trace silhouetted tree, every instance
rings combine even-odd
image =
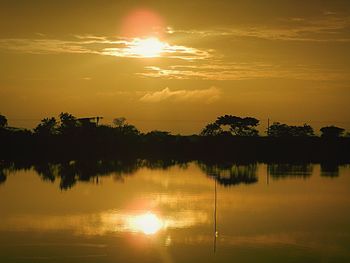
[[[34,132],[40,135],[42,135],[46,136],[56,134],[58,130],[58,124],[55,118],[53,117],[51,118],[46,118],[40,121],[42,122],[34,129]]]
[[[293,137],[291,136],[299,137],[303,137],[314,136],[314,132],[312,127],[309,125],[305,124],[302,126],[290,126],[286,124],[282,124],[278,122],[274,122],[269,128],[268,132],[268,136],[277,137]]]
[[[60,119],[60,124],[61,122],[59,129],[62,134],[66,134],[70,133],[79,126],[79,123],[76,118],[72,115],[68,113],[62,113],[59,115]]]
[[[223,131],[219,124],[215,123],[211,123],[207,125],[206,126],[201,132],[200,135],[205,136],[215,136],[219,135],[223,133]]]
[[[269,128],[268,132],[268,136],[277,137],[281,137],[290,136],[290,130],[288,125],[279,123],[280,122],[274,122]]]
[[[126,123],[126,118],[124,117],[119,117],[114,119],[113,118],[113,123],[116,127],[120,127],[125,125]]]
[[[121,134],[126,135],[139,135],[140,133],[140,131],[133,125],[127,123],[126,118],[122,117],[118,117],[120,118],[116,118],[113,120],[113,124],[117,127],[114,129],[117,129]]]
[[[0,128],[5,128],[8,124],[7,118],[3,115],[0,115]]]
[[[133,125],[128,124],[121,127],[121,131],[123,135],[131,135],[135,136],[140,134],[140,131]]]
[[[222,126],[229,126],[230,132],[235,136],[258,136],[258,131],[254,128],[259,125],[259,120],[256,119],[251,117],[247,117],[243,118],[235,116],[229,115],[225,115],[217,118],[216,123],[217,125]]]
[[[306,137],[310,136],[314,136],[314,131],[312,127],[309,125],[305,124],[302,126],[291,126],[293,136]]]
[[[217,118],[217,120],[213,123],[208,124],[201,132],[201,136],[215,136],[223,134],[230,134],[236,136],[258,136],[258,131],[254,128],[259,125],[259,120],[251,117],[247,117],[243,118],[235,116],[229,115],[225,115]],[[228,127],[228,132],[226,128],[226,127]]]
[[[326,138],[336,138],[341,137],[345,130],[342,128],[341,128],[334,126],[326,126],[328,127],[323,127],[320,129],[321,133],[321,137]]]

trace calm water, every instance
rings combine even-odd
[[[171,166],[157,163],[145,165],[113,164],[106,168],[100,163],[94,166],[86,164],[79,166],[72,162],[67,164],[43,165],[24,169],[4,168],[1,175],[0,196],[0,262],[165,262],[323,262],[350,262],[350,166],[307,164],[300,165],[284,164],[269,165],[265,164],[234,165],[228,164],[217,166],[192,163]],[[215,192],[216,196],[216,214],[215,209]]]

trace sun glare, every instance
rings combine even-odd
[[[135,39],[133,44],[130,48],[130,51],[134,54],[138,56],[147,58],[158,57],[160,56],[163,51],[164,53],[165,44],[160,41],[156,38],[147,38],[145,39]]]
[[[163,222],[154,214],[149,212],[138,216],[136,216],[130,219],[130,226],[134,231],[138,232],[142,232],[147,235],[151,235],[156,233],[164,226]]]
[[[126,15],[122,21],[121,26],[121,32],[122,36],[129,38],[134,38],[138,37],[143,38],[151,36],[162,36],[166,29],[164,20],[160,14],[153,10],[145,8],[140,8],[132,11]]]

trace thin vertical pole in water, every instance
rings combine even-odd
[[[215,180],[215,185],[214,192],[215,196],[214,201],[214,248],[213,246],[214,253],[216,252],[216,248],[217,234],[217,181],[215,178],[214,182]]]
[[[266,180],[268,186],[269,184],[269,166],[267,163],[267,171]],[[267,136],[269,136],[270,132],[270,120],[268,117],[267,132]]]

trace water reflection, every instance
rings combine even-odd
[[[338,177],[339,175],[339,165],[338,163],[330,162],[328,163],[321,163],[321,176],[330,177]]]
[[[218,183],[224,186],[231,186],[241,184],[252,184],[258,182],[257,171],[257,163],[244,164],[240,164],[228,162],[226,163],[207,164],[200,162],[198,164],[205,174],[206,174],[210,177],[215,179]]]
[[[311,176],[313,171],[313,164],[307,164],[303,163],[299,164],[287,163],[282,163],[277,164],[268,164],[268,170],[269,176],[270,174],[272,178],[277,179],[289,177],[298,177],[306,179],[307,178]]]
[[[2,163],[2,172],[7,178],[6,183],[0,186],[0,262],[34,262],[44,259],[48,262],[192,262],[196,260],[206,262],[231,262],[233,257],[239,262],[284,262],[286,255],[293,255],[293,262],[348,262],[350,258],[349,201],[350,167],[313,164],[274,164],[226,162],[222,163],[136,160],[132,161],[105,160],[101,161],[76,161],[30,164]],[[63,177],[74,178],[76,186],[68,191],[58,191]],[[334,181],[322,177],[324,172],[340,173]],[[270,171],[272,178],[280,179],[268,185],[264,182]]]
[[[14,162],[0,161],[0,184],[5,183],[9,175],[21,170],[33,170],[39,175],[42,180],[53,183],[59,180],[59,188],[62,190],[67,190],[71,188],[79,182],[87,182],[99,184],[102,176],[113,176],[114,180],[123,182],[125,178],[134,174],[140,169],[145,168],[152,170],[167,170],[173,167],[177,167],[180,169],[187,169],[190,162],[186,160],[175,160],[171,159],[157,160],[124,159],[124,160],[69,160],[50,162],[32,162],[18,161]],[[227,187],[242,184],[253,184],[258,182],[257,169],[258,165],[256,162],[250,163],[222,162],[216,163],[197,161],[196,165],[209,177],[216,180],[219,184]],[[310,177],[313,172],[314,164],[306,163],[269,163],[267,166],[267,174],[274,179],[288,178],[293,177],[306,179]],[[334,177],[339,176],[339,163],[329,162],[324,162],[320,164],[321,172],[321,176]]]
[[[2,184],[6,182],[8,174],[14,171],[14,165],[11,163],[3,161],[0,160],[0,184]]]
[[[5,173],[6,172],[0,171],[0,184],[6,183],[5,182],[7,179],[7,177]]]
[[[131,230],[135,232],[142,232],[147,235],[151,235],[156,233],[165,226],[164,221],[160,220],[158,216],[153,213],[149,212],[147,212],[147,213],[139,215],[134,216],[129,219],[128,218],[128,223]]]
[[[31,214],[12,216],[3,218],[0,227],[0,231],[9,229],[13,230],[21,230],[41,232],[47,232],[68,231],[76,235],[97,236],[116,233],[139,233],[147,235],[154,235],[162,230],[181,229],[187,228],[202,224],[208,223],[209,219],[206,213],[195,211],[176,211],[163,216],[151,211],[132,211],[134,210],[118,211],[111,210],[98,213],[86,214],[56,215],[35,215]]]
[[[56,178],[60,178],[60,188],[64,190],[68,189],[75,185],[79,181],[92,182],[99,183],[99,177],[113,174],[116,180],[122,180],[123,177],[134,173],[138,169],[139,165],[138,160],[75,160],[73,161],[66,161],[58,163],[50,163],[46,162],[33,164],[33,168],[43,180],[54,182]]]

